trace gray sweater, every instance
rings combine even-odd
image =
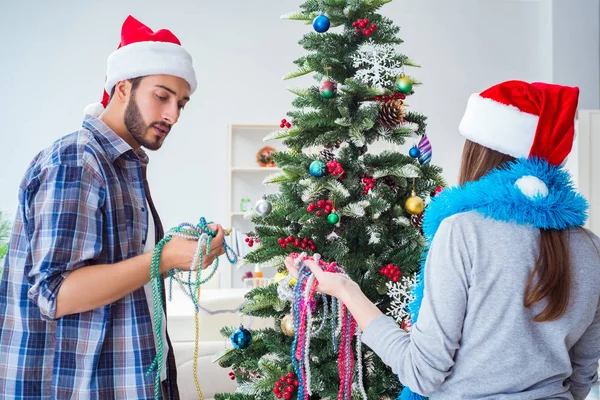
[[[570,233],[573,281],[569,309],[560,319],[552,322],[535,323],[532,318],[543,309],[544,304],[538,304],[532,309],[525,308],[523,303],[526,281],[539,253],[539,230],[526,226],[492,220],[473,211],[455,215],[444,220],[436,233],[427,259],[424,297],[418,320],[409,336],[390,317],[382,316],[374,320],[363,333],[362,340],[390,366],[402,382],[413,390],[434,400],[485,399],[519,400],[544,399],[584,399],[597,378],[600,350],[600,239],[588,231],[573,228]]]

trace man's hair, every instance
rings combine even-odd
[[[131,84],[131,93],[134,94],[138,87],[143,77],[135,77],[137,78],[128,79],[127,82],[128,80]],[[116,84],[112,89],[110,94],[109,101],[110,103],[110,100],[114,95],[116,88]]]

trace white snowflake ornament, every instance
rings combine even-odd
[[[402,72],[402,63],[392,58],[397,55],[392,44],[374,44],[371,40],[359,47],[357,51],[352,57],[354,67],[359,69],[355,75],[355,79],[365,84],[374,86],[381,89],[386,85],[395,81]]]

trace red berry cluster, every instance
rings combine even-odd
[[[260,375],[255,371],[250,372],[243,370],[237,369],[238,374],[247,376],[249,375],[254,378],[259,379],[260,379]],[[231,380],[235,380],[236,379],[235,374],[233,371],[229,371],[229,376]]]
[[[280,128],[285,128],[283,127],[289,128],[291,127],[291,123],[286,120],[287,119],[282,119],[280,124]]]
[[[330,175],[339,175],[338,179],[342,180],[343,179],[345,175],[345,171],[339,161],[335,160],[331,160],[327,162],[326,166]]]
[[[362,180],[365,185],[364,190],[364,194],[368,194],[369,190],[370,190],[375,187],[376,179],[363,174],[362,179]]]
[[[254,243],[259,243],[260,241],[258,237],[253,237],[247,236],[245,239],[245,241],[248,245],[249,247],[253,247]]]
[[[281,376],[279,380],[275,383],[275,387],[273,388],[273,392],[277,398],[292,399],[292,394],[299,385],[299,381],[298,381],[293,373],[289,372],[287,375]]]
[[[304,249],[308,248],[312,251],[316,251],[316,246],[313,240],[306,238],[301,239],[299,238],[294,238],[293,236],[289,236],[286,238],[278,238],[278,242],[281,248],[286,248],[288,244],[297,247]]]
[[[405,94],[398,92],[396,92],[392,95],[384,95],[376,96],[375,99],[376,100],[384,103],[390,101],[400,100],[404,100],[407,96]]]
[[[315,214],[320,217],[323,213],[323,212],[327,215],[328,215],[333,211],[335,211],[333,204],[331,200],[319,200],[316,204],[312,201],[307,208],[308,213],[312,213],[316,208],[321,209],[324,211],[318,210]]]
[[[366,36],[370,36],[376,29],[377,25],[373,23],[369,25],[369,20],[366,18],[363,19],[359,19],[353,22],[352,25],[355,29],[357,34],[361,33]]]
[[[399,267],[390,263],[380,269],[379,272],[394,282],[398,282],[400,278],[401,273]]]

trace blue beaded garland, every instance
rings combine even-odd
[[[248,348],[252,341],[252,336],[249,330],[245,329],[241,324],[240,326],[231,336],[231,341],[233,345],[237,349],[242,350]]]
[[[329,29],[330,25],[330,21],[328,17],[322,14],[318,16],[313,20],[313,27],[317,32],[322,33],[326,32]]]

